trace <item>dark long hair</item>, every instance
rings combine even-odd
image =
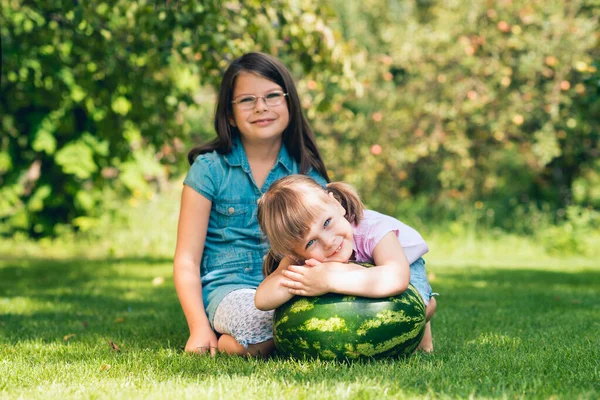
[[[283,133],[283,143],[291,156],[300,166],[300,172],[305,175],[311,167],[329,182],[329,178],[323,161],[316,144],[315,136],[303,112],[296,87],[289,71],[277,58],[264,53],[254,52],[245,54],[232,62],[225,72],[221,82],[214,124],[217,137],[213,140],[190,150],[188,154],[188,161],[191,166],[198,155],[216,150],[220,154],[228,154],[231,150],[233,137],[240,135],[238,128],[231,125],[229,121],[233,118],[232,100],[235,83],[240,72],[248,72],[256,74],[277,84],[287,93],[290,121]]]

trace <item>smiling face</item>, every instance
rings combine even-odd
[[[329,200],[325,203],[314,204],[317,209],[316,217],[310,226],[310,230],[304,239],[296,244],[293,249],[294,253],[301,258],[306,259],[312,258],[321,262],[347,262],[351,257],[353,249],[353,232],[351,224],[345,218],[345,209],[329,194]]]
[[[248,143],[259,143],[265,141],[280,140],[283,132],[287,127],[290,121],[290,117],[287,100],[282,101],[281,104],[274,106],[268,106],[265,102],[264,98],[258,98],[255,106],[251,109],[243,109],[237,104],[233,104],[233,117],[230,121],[231,125],[236,126],[240,132],[242,141]],[[236,79],[233,94],[233,101],[241,100],[245,96],[252,95],[258,97],[263,97],[275,92],[284,92],[283,88],[279,85],[259,75],[248,72],[240,72]]]

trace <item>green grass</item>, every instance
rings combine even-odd
[[[377,399],[415,398],[598,398],[600,390],[600,268],[575,265],[567,260],[558,266],[546,267],[511,264],[492,266],[480,263],[461,267],[438,261],[429,262],[434,289],[440,293],[437,313],[433,322],[435,353],[431,355],[418,354],[407,359],[341,364],[317,361],[294,361],[286,359],[252,360],[222,356],[214,358],[184,354],[182,348],[187,338],[187,327],[172,284],[171,262],[167,257],[110,259],[56,258],[4,256],[0,261],[0,398],[118,398],[313,399],[368,398]],[[114,351],[108,341],[114,342],[122,351]]]
[[[472,228],[455,225],[457,231],[423,231],[432,251],[426,256],[434,290],[441,293],[433,323],[435,354],[418,354],[407,359],[338,364],[330,362],[277,359],[263,360],[189,355],[182,351],[189,333],[172,284],[172,260],[178,209],[180,182],[161,195],[145,203],[125,205],[122,212],[128,218],[104,219],[89,234],[32,242],[20,237],[0,241],[0,399],[94,398],[293,399],[504,398],[535,398],[594,399],[600,396],[600,246],[589,246],[586,254],[546,254],[544,244],[538,239],[491,233],[480,235]],[[108,341],[115,343],[122,351],[114,351]],[[584,237],[591,243],[595,237]]]

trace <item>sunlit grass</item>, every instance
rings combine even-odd
[[[342,364],[318,361],[294,361],[285,359],[249,360],[220,356],[214,359],[184,354],[182,348],[187,338],[187,327],[174,292],[170,260],[158,258],[133,258],[118,260],[22,258],[13,255],[0,260],[0,398],[162,398],[166,397],[248,399],[277,398],[462,398],[471,396],[501,398],[597,398],[599,389],[600,329],[600,268],[570,265],[562,269],[533,267],[522,264],[508,264],[499,268],[471,263],[459,268],[436,262],[430,263],[434,289],[440,293],[438,311],[433,323],[436,352],[432,355],[419,354],[405,360],[390,360]],[[109,342],[116,344],[120,351],[114,349]]]
[[[478,234],[464,226],[459,234],[427,227],[424,232],[431,249],[426,258],[431,282],[438,296],[438,310],[433,321],[435,353],[430,355],[417,354],[407,359],[359,362],[348,364],[319,361],[296,361],[285,359],[249,360],[218,355],[215,359],[186,354],[182,350],[189,332],[172,283],[172,253],[174,248],[179,192],[178,187],[145,203],[124,210],[130,218],[82,236],[65,237],[34,243],[21,238],[0,241],[0,398],[98,398],[305,399],[490,398],[599,398],[600,382],[600,258],[583,254],[548,254],[536,239],[494,234]]]

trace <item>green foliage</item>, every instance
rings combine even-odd
[[[92,226],[103,211],[104,190],[109,189],[125,197],[140,199],[151,196],[170,176],[180,173],[184,164],[184,153],[190,141],[214,136],[208,115],[194,137],[191,126],[184,117],[191,114],[209,114],[214,100],[209,90],[199,88],[217,86],[224,69],[232,59],[247,51],[264,51],[276,54],[296,71],[318,70],[338,79],[351,76],[344,68],[343,54],[326,23],[330,12],[315,1],[231,1],[224,3],[212,0],[164,2],[114,0],[79,2],[1,0],[3,20],[1,28],[3,60],[1,96],[0,183],[0,235],[22,230],[37,236],[56,233],[57,224],[71,223],[82,230]]]
[[[594,244],[597,239],[597,233],[600,232],[600,212],[588,208],[584,208],[577,206],[569,206],[566,210],[565,220],[555,226],[551,226],[539,234],[546,250],[551,254],[564,254],[575,253],[592,257],[595,251]]]
[[[319,132],[325,136],[326,159],[334,170],[336,178],[348,180],[357,185],[370,205],[396,215],[408,210],[432,221],[472,212],[481,212],[499,226],[529,234],[537,228],[525,222],[520,226],[514,213],[521,206],[527,213],[547,209],[555,223],[567,218],[566,206],[598,207],[599,194],[597,190],[600,122],[599,67],[600,50],[598,38],[600,9],[588,1],[512,2],[401,1],[372,0],[343,9],[341,1],[333,1],[341,11],[341,24],[346,39],[362,50],[356,57],[357,75],[364,85],[363,97],[346,97],[336,116],[324,114],[317,115]]]
[[[298,79],[298,90],[333,178],[356,184],[369,206],[393,215],[433,222],[458,219],[528,234],[553,226],[573,224],[569,206],[593,214],[600,208],[599,134],[600,130],[600,12],[596,0],[483,2],[440,0],[367,0],[360,2],[330,0],[324,5],[315,0],[227,1],[108,1],[74,2],[1,0],[3,60],[0,108],[0,235],[11,235],[20,230],[34,236],[54,234],[68,223],[80,230],[90,230],[118,207],[115,197],[134,202],[149,198],[186,169],[184,152],[193,144],[213,138],[214,89],[229,61],[247,51],[265,51],[280,57]]]

